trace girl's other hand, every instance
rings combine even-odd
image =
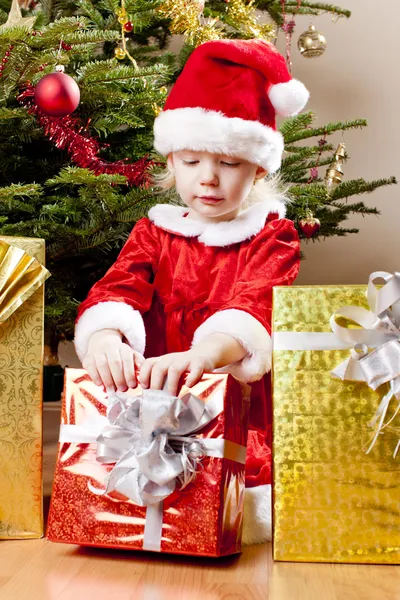
[[[103,385],[107,388],[125,392],[129,388],[136,388],[138,383],[135,371],[139,371],[144,361],[144,357],[139,353],[135,351],[126,343],[122,342],[122,335],[118,330],[108,329],[104,329],[96,332],[90,337],[87,354],[82,364],[95,384],[98,385]]]

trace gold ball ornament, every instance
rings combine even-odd
[[[309,29],[305,33],[301,34],[298,40],[298,48],[302,56],[309,58],[313,58],[321,56],[325,52],[327,44],[327,41],[324,35],[319,32],[317,32],[314,25],[310,25]]]
[[[118,47],[114,50],[115,57],[120,60],[124,58],[126,55],[125,49]]]
[[[122,25],[126,24],[128,21],[129,20],[127,15],[126,13],[118,17],[118,22]]]
[[[123,8],[121,7],[116,10],[116,13],[118,17],[125,16],[126,14],[126,10]]]

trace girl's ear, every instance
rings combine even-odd
[[[268,175],[268,171],[263,168],[264,167],[259,166],[257,169],[255,176],[255,181],[266,177]]]
[[[172,173],[174,173],[174,168],[173,155],[171,152],[167,157],[167,164],[168,170]]]

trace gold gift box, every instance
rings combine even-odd
[[[9,311],[5,311],[5,320],[0,322],[0,539],[40,538],[43,534],[42,485],[42,391],[44,286],[42,284],[26,301],[29,273],[23,279],[18,271],[22,289],[21,302],[17,299],[17,309],[9,315]],[[43,239],[0,236],[0,241],[21,249],[36,259],[43,265],[45,261],[45,243]],[[29,261],[25,260],[24,269]]]
[[[399,436],[389,431],[379,438],[370,453],[366,454],[372,436],[369,424],[387,388],[374,392],[364,383],[334,379],[330,371],[349,356],[349,349],[321,350],[286,349],[298,345],[287,341],[299,332],[331,332],[329,321],[332,314],[344,305],[368,307],[365,286],[309,286],[275,287],[273,295],[273,328],[274,340],[273,367],[274,461],[273,512],[274,532],[273,537],[274,559],[280,561],[400,564],[400,462],[392,457]]]

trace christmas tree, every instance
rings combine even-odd
[[[348,18],[350,11],[322,2],[295,0],[211,0],[205,3],[201,0],[43,0],[39,5],[33,0],[0,0],[0,235],[43,237],[47,245],[47,266],[52,274],[46,285],[46,327],[55,345],[60,336],[72,338],[77,305],[115,260],[136,221],[146,215],[152,204],[170,200],[169,195],[156,195],[151,176],[165,167],[165,160],[152,149],[154,118],[161,110],[169,89],[179,75],[189,55],[197,45],[211,39],[261,37],[273,42],[279,30],[285,34],[288,64],[296,14],[317,15],[325,11]],[[358,232],[341,226],[350,213],[378,214],[376,208],[367,208],[362,201],[350,203],[346,199],[394,182],[394,178],[369,182],[362,179],[341,182],[341,163],[347,158],[343,147],[336,148],[326,140],[334,132],[367,125],[363,119],[313,128],[313,113],[307,112],[285,122],[282,128],[287,150],[281,172],[282,179],[292,185],[288,217],[294,220],[302,237],[321,238]],[[61,75],[53,73],[57,65],[79,85],[80,104],[72,114],[59,116],[66,106],[54,106],[37,86],[46,74],[51,82]],[[170,52],[168,45],[172,35],[182,35],[183,43],[178,53]],[[332,166],[325,180],[320,176],[319,167]]]

